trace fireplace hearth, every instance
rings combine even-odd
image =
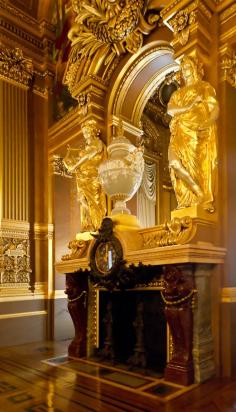
[[[112,362],[125,364],[131,368],[137,367],[144,369],[151,369],[162,373],[166,364],[167,352],[167,342],[166,321],[164,313],[164,306],[159,290],[147,290],[110,291],[99,291],[99,346],[98,353],[101,358],[110,359]]]

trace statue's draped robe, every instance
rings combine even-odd
[[[91,145],[85,147],[84,156],[94,151],[97,153],[82,163],[76,171],[76,175],[78,198],[80,202],[81,212],[81,227],[82,231],[89,230],[87,231],[96,230],[99,228],[106,213],[106,199],[99,180],[98,173],[98,167],[105,158],[106,156],[106,148],[102,141],[95,139]],[[84,154],[80,153],[80,158]]]
[[[200,202],[196,195],[187,183],[178,177],[174,169],[170,167],[171,179],[178,203],[178,208],[188,207],[192,205],[201,203],[204,209],[213,210],[213,195],[215,180],[217,154],[216,149],[216,131],[215,120],[210,121],[210,114],[218,105],[213,87],[209,83],[199,80],[193,84],[183,87],[174,92],[168,104],[178,109],[192,104],[197,97],[200,101],[195,104],[191,109],[183,113],[176,113],[172,119],[170,127],[171,133],[170,147],[172,152],[181,163],[184,168],[203,192],[203,198]]]

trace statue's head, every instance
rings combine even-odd
[[[88,143],[97,138],[98,138],[99,134],[99,130],[98,130],[96,121],[93,119],[89,120],[88,120],[83,123],[82,122],[81,128],[84,138],[86,141]]]
[[[182,75],[186,83],[193,83],[198,80],[202,78],[202,69],[199,64],[196,58],[195,58],[188,56],[184,56],[182,60],[181,61],[181,65],[180,63]]]

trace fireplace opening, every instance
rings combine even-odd
[[[167,358],[167,328],[164,313],[164,306],[159,290],[131,290],[127,291],[113,291],[115,292],[103,291],[99,291],[99,353],[115,362],[124,364],[131,367],[139,367],[152,370],[159,372],[163,372]]]

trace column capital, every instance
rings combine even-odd
[[[33,67],[32,60],[24,57],[21,48],[10,49],[5,47],[1,45],[0,60],[0,77],[28,86],[32,79],[33,73]]]

